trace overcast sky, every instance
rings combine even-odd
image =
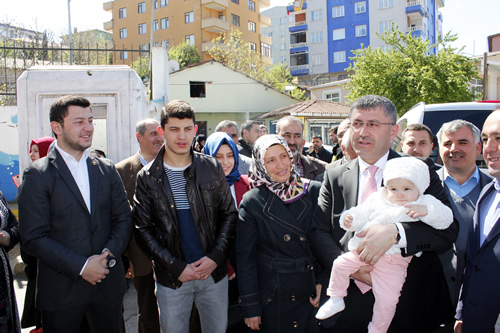
[[[500,0],[479,0],[475,1],[465,0],[445,0],[445,7],[441,9],[444,17],[443,28],[444,32],[452,31],[459,34],[459,40],[453,46],[458,47],[465,46],[464,53],[477,55],[487,51],[487,36],[500,33],[499,15],[500,11]],[[68,22],[68,0],[25,0],[21,1],[7,0],[0,0],[2,9],[0,16],[0,22],[14,22],[21,26],[42,31],[46,29],[54,32],[57,37],[67,32]],[[103,22],[111,20],[111,13],[102,10],[104,1],[100,0],[71,0],[71,25],[79,30],[96,29],[103,29]],[[271,0],[271,6],[286,5],[292,1],[282,0]]]

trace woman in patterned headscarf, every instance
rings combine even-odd
[[[252,189],[246,193],[240,205],[236,240],[239,280],[240,304],[245,322],[250,329],[268,332],[314,332],[316,327],[314,317],[319,301],[321,286],[316,283],[320,270],[310,251],[307,234],[319,193],[320,183],[301,178],[292,162],[293,156],[284,139],[277,135],[267,135],[259,138],[253,146],[253,159],[249,175]]]

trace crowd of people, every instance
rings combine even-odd
[[[32,332],[124,332],[123,299],[126,286],[125,276],[132,277],[137,292],[138,333],[262,332],[500,332],[500,289],[496,280],[500,272],[500,140],[500,109],[491,113],[481,130],[468,121],[457,120],[441,125],[434,148],[433,134],[425,124],[410,125],[402,132],[401,154],[390,148],[399,131],[395,105],[385,97],[368,95],[353,102],[348,118],[328,131],[334,151],[325,150],[321,136],[313,136],[309,152],[305,152],[304,125],[297,117],[287,116],[277,122],[275,135],[257,121],[247,120],[239,127],[235,121],[223,120],[209,137],[197,133],[194,109],[185,101],[173,100],[163,107],[160,120],[144,119],[137,123],[135,134],[140,147],[136,154],[114,165],[99,152],[91,154],[93,119],[90,101],[79,96],[65,96],[52,103],[49,122],[55,137],[33,140],[29,151],[33,161],[24,174],[18,194],[19,225],[4,199],[0,196],[0,255],[3,265],[0,275],[0,332],[20,332],[20,327],[36,326]],[[20,323],[6,252],[20,240],[29,281],[23,318]],[[488,171],[477,168],[475,158],[483,152]],[[443,165],[436,164],[429,156],[436,153]]]

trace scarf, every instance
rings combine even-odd
[[[228,176],[226,176],[226,180],[230,186],[240,179],[241,174],[238,168],[239,164],[239,153],[236,145],[232,139],[227,133],[223,132],[216,132],[211,134],[205,142],[205,147],[204,145],[203,152],[207,155],[211,155],[209,156],[215,157],[219,149],[222,144],[226,144],[230,147],[233,152],[234,156],[234,164],[233,168]]]

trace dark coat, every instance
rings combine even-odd
[[[240,138],[237,145],[239,153],[240,154],[250,158],[252,158],[252,148],[244,139]]]
[[[446,230],[438,230],[420,222],[402,223],[407,237],[407,248],[402,250],[402,256],[413,255],[420,251],[424,251],[421,257],[413,257],[408,269],[407,276],[392,324],[388,332],[425,332],[427,328],[433,328],[453,318],[453,310],[441,263],[435,251],[443,251],[451,247],[458,234],[458,223],[456,219]],[[339,227],[339,218],[343,211],[357,205],[359,173],[358,158],[349,163],[326,170],[309,237],[313,253],[325,271],[330,273],[334,259],[348,250],[347,245],[354,232],[347,232]],[[339,320],[333,328],[333,332],[365,332],[371,319],[374,299],[371,291],[363,295],[358,290],[354,283],[351,283],[346,300],[346,308],[339,316]],[[430,184],[425,193],[432,195],[449,207],[449,200],[434,169],[434,164],[430,159],[426,159],[430,174]],[[387,159],[403,157],[391,150]]]
[[[90,155],[87,160],[90,189],[91,213],[89,211],[78,187],[69,169],[57,149],[52,149],[47,156],[34,162],[24,173],[18,196],[21,238],[26,252],[38,258],[38,270],[36,304],[40,310],[53,311],[65,311],[90,303],[94,288],[100,288],[106,297],[113,299],[122,296],[126,288],[123,265],[120,257],[130,238],[132,227],[130,208],[122,181],[111,161]],[[88,257],[102,252],[105,247],[117,258],[117,263],[103,281],[94,286],[81,278],[80,273]]]
[[[306,195],[292,203],[286,204],[264,186],[260,186],[251,190],[245,194],[240,206],[236,246],[237,248],[239,286],[240,294],[240,304],[244,318],[260,316],[262,321],[261,331],[274,333],[285,332],[301,332],[308,333],[314,331],[314,316],[317,310],[310,304],[309,297],[315,294],[316,276],[319,272],[318,266],[314,269],[315,260],[312,256],[306,232],[310,225],[320,186],[319,182],[311,181]]]
[[[325,163],[329,163],[332,161],[332,157],[333,155],[328,150],[327,151],[323,145],[318,153],[317,153],[313,149],[313,151],[309,153],[309,156],[317,158],[325,162]]]
[[[500,285],[499,281],[500,273],[500,222],[498,219],[482,245],[480,243],[480,212],[485,198],[495,190],[493,182],[484,187],[477,204],[477,208],[474,217],[473,224],[469,230],[468,241],[466,252],[466,262],[461,299],[458,306],[457,312],[462,312],[463,328],[463,333],[476,332],[480,332],[491,333],[495,331],[495,323],[500,319]]]
[[[175,289],[179,288],[182,284],[178,279],[187,265],[180,242],[179,225],[173,196],[169,181],[164,169],[163,159],[165,152],[165,146],[163,146],[153,162],[149,164],[140,171],[137,177],[136,194],[134,198],[134,220],[136,227],[134,235],[138,244],[154,262],[154,270],[156,281],[164,286]],[[226,261],[236,230],[237,211],[228,184],[221,166],[214,157],[193,152],[192,164],[183,172],[186,178],[186,192],[194,222],[204,254],[218,265],[212,273],[212,277],[216,283],[228,274]]]
[[[303,170],[303,176],[301,177],[313,180],[318,176],[324,173],[326,165],[328,165],[326,163],[320,160],[304,155],[300,154],[299,157],[301,159]]]

